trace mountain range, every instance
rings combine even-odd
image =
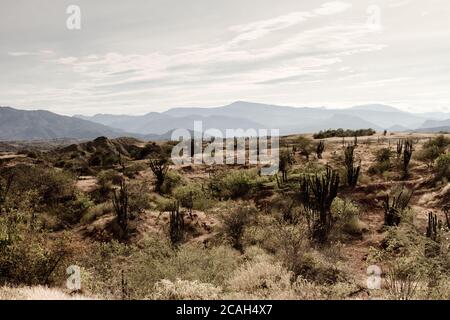
[[[273,128],[280,129],[280,134],[304,133],[337,128],[353,129],[372,128],[376,130],[401,131],[450,131],[450,113],[431,112],[427,113],[414,113],[406,112],[388,105],[374,104],[356,106],[344,109],[281,106],[239,101],[225,106],[210,108],[174,108],[164,112],[151,112],[141,116],[127,115],[99,114],[92,116],[77,115],[72,117],[59,115],[45,110],[27,111],[15,109],[8,107],[0,107],[0,140],[6,141],[15,140],[37,140],[65,138],[84,139],[91,139],[101,136],[113,138],[121,136],[129,136],[149,140],[158,140],[170,138],[170,133],[176,128],[194,129],[194,121],[202,120],[203,129],[216,128],[223,132],[227,129],[268,129]]]

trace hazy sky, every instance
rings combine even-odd
[[[0,104],[26,109],[40,108],[64,114],[126,113],[139,114],[185,106],[220,106],[239,100],[297,106],[318,106],[341,107],[373,102],[390,104],[411,111],[450,111],[450,2],[446,0],[346,0],[338,1],[270,0],[134,0],[121,1],[101,0],[67,1],[63,0],[0,0]],[[78,5],[81,10],[81,30],[69,30],[65,24],[70,15],[65,12],[69,5]]]

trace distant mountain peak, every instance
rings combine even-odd
[[[360,105],[349,108],[352,110],[361,110],[368,111],[387,112],[403,112],[403,111],[394,107],[388,105],[380,104],[367,104],[363,105]]]

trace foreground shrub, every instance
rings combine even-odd
[[[243,247],[242,242],[242,238],[244,234],[245,230],[251,223],[255,218],[257,211],[253,204],[247,203],[242,202],[238,203],[228,210],[221,213],[220,217],[222,225],[221,226],[221,230],[227,240],[229,240],[232,246],[236,249],[242,251]]]
[[[449,181],[450,179],[450,153],[447,153],[447,154],[439,156],[436,161],[435,170],[435,174],[436,180],[443,180]]]
[[[333,202],[331,209],[332,213],[337,219],[338,228],[335,228],[339,231],[337,233],[342,231],[347,234],[354,236],[362,236],[363,232],[367,230],[367,226],[359,219],[360,215],[359,208],[352,202],[347,199],[336,198]]]
[[[196,280],[192,281],[176,279],[175,281],[165,280],[165,279],[157,282],[154,287],[154,291],[150,297],[150,299],[155,300],[214,300],[219,299],[222,290],[208,283],[202,283]]]

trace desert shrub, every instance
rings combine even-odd
[[[449,153],[442,155],[437,158],[435,166],[435,174],[436,180],[440,180],[444,179],[449,182],[450,178],[450,153]]]
[[[133,216],[129,218],[131,218],[147,210],[152,208],[152,200],[149,192],[147,183],[143,182],[144,183],[130,183],[128,187],[129,197],[128,202],[130,213]]]
[[[113,212],[113,207],[111,202],[104,202],[106,203],[101,203],[90,207],[81,218],[80,221],[81,224],[85,224],[90,223],[94,221],[100,217]]]
[[[304,136],[300,136],[297,138],[296,145],[296,149],[297,147],[301,155],[308,159],[311,154],[311,153],[315,151],[315,147],[312,143],[311,139],[308,138]]]
[[[375,157],[376,163],[371,166],[368,170],[369,174],[382,174],[387,171],[391,168],[391,161],[392,151],[388,148],[384,148],[377,150],[375,153]]]
[[[59,241],[53,242],[49,239],[48,234],[36,232],[30,232],[24,229],[19,229],[14,235],[4,239],[0,239],[0,284],[6,283],[14,285],[46,285],[55,284],[64,271],[63,267],[66,259],[69,255],[70,251],[67,242],[63,236]]]
[[[123,174],[129,178],[133,178],[139,174],[139,172],[144,171],[147,167],[144,163],[140,163],[136,162],[138,163],[133,163],[125,167]]]
[[[450,138],[448,138],[443,135],[440,135],[436,137],[431,139],[427,142],[424,144],[424,148],[437,147],[443,154],[450,145]]]
[[[387,273],[386,280],[387,287],[391,298],[398,300],[410,300],[415,298],[419,285],[422,276],[411,262],[406,259],[407,263],[400,263],[399,261],[404,261],[404,259],[398,259],[395,263],[391,265]]]
[[[282,222],[278,222],[270,226],[269,230],[265,233],[265,237],[263,243],[263,247],[267,250],[274,253],[275,255],[285,268],[297,276],[301,274],[304,269],[304,255],[307,251],[309,244],[307,236],[307,230],[300,224],[287,224]]]
[[[61,227],[78,223],[87,212],[89,208],[93,206],[93,203],[88,196],[80,192],[76,192],[73,199],[65,203],[63,207],[59,206],[51,210],[61,221]]]
[[[368,228],[359,218],[360,214],[359,208],[352,202],[347,199],[336,198],[333,202],[331,209],[333,215],[337,218],[338,230],[346,233],[353,236],[362,236],[363,232]]]
[[[89,165],[95,167],[111,167],[115,165],[120,163],[120,156],[119,154],[109,153],[105,153],[102,151],[97,151],[89,157]]]
[[[196,280],[193,281],[177,279],[174,281],[164,279],[157,282],[154,287],[154,292],[151,294],[150,299],[155,300],[214,300],[219,299],[222,289],[208,283],[202,283]]]
[[[171,171],[168,171],[164,179],[164,181],[160,188],[161,193],[166,194],[171,194],[172,192],[175,188],[183,183],[183,179],[182,176],[175,172]]]
[[[84,254],[79,256],[75,264],[81,266],[81,273],[82,287],[83,291],[90,295],[99,295],[105,298],[114,299],[118,299],[122,297],[122,281],[121,272],[129,269],[132,264],[130,258],[137,249],[135,246],[121,243],[114,240],[107,243],[95,243],[90,247],[88,251],[84,251]],[[157,248],[164,252],[164,247],[159,245]]]
[[[220,217],[221,223],[221,230],[227,240],[229,240],[232,246],[237,249],[242,251],[243,247],[242,242],[242,238],[246,229],[251,223],[255,218],[257,211],[254,205],[249,203],[242,202],[236,204],[227,210],[221,213]]]
[[[440,148],[436,146],[428,146],[430,147],[423,148],[418,152],[416,158],[421,161],[425,162],[429,168],[433,165],[435,161],[442,153]]]
[[[187,185],[178,187],[174,189],[173,193],[173,197],[179,201],[182,207],[194,210],[198,210],[203,211],[209,208],[213,205],[214,201],[209,197],[208,192],[205,192],[201,185],[192,183]]]
[[[174,282],[178,279],[190,281],[198,281],[202,283],[209,283],[215,286],[222,286],[225,280],[237,267],[240,260],[235,251],[225,247],[215,247],[208,249],[197,246],[184,245],[175,250],[171,249],[170,244],[162,244],[161,248],[155,247],[160,241],[151,243],[148,247],[148,243],[131,257],[132,265],[128,272],[129,276],[129,282],[131,289],[134,293],[135,297],[148,297],[153,292],[155,284],[163,279]]]
[[[274,259],[266,255],[256,257],[253,261],[250,261],[241,266],[227,282],[227,290],[238,296],[236,298],[248,297],[260,299],[275,299],[294,295],[292,287],[293,274],[284,268],[281,263],[274,261]]]
[[[232,171],[222,176],[216,185],[218,189],[218,193],[220,197],[227,199],[235,199],[244,197],[251,194],[253,191],[259,187],[262,180],[253,169],[246,171]]]
[[[141,150],[136,156],[137,159],[144,159],[149,157],[152,158],[157,158],[162,156],[165,157],[165,155],[162,147],[154,142],[148,142]]]

